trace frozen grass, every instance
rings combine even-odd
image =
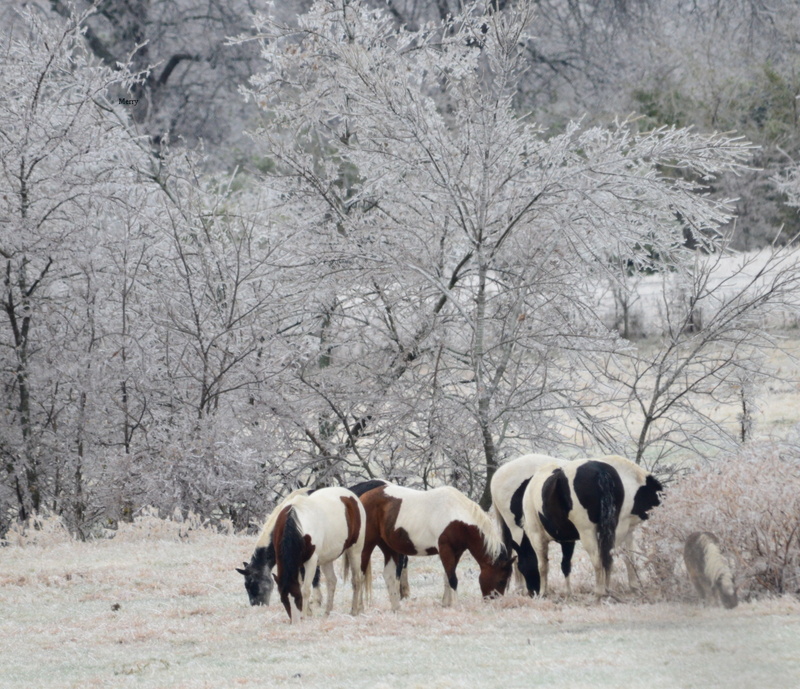
[[[81,544],[64,540],[53,533],[35,545],[10,545],[0,550],[0,685],[5,689],[72,687],[275,687],[393,687],[558,687],[562,689],[710,687],[800,687],[800,601],[790,597],[743,604],[731,611],[683,602],[650,604],[641,601],[595,604],[587,592],[590,576],[580,559],[574,577],[579,592],[573,600],[532,600],[515,594],[489,603],[479,599],[476,565],[468,559],[461,563],[459,607],[441,609],[442,580],[437,558],[411,559],[412,599],[393,615],[377,567],[373,604],[361,618],[348,617],[349,585],[338,589],[334,614],[291,625],[277,600],[268,608],[250,608],[236,566],[251,555],[254,538],[181,530],[167,521],[167,526],[120,533],[115,539]],[[558,592],[561,574],[550,572]]]

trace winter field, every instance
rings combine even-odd
[[[146,516],[133,525],[123,525],[115,538],[83,543],[72,542],[50,524],[22,545],[20,540],[0,549],[0,684],[4,689],[120,687],[174,688],[245,687],[554,687],[575,689],[612,687],[787,688],[800,686],[800,601],[791,597],[742,603],[732,611],[697,604],[688,588],[681,600],[658,602],[622,593],[620,601],[595,604],[587,591],[591,576],[582,553],[576,552],[575,597],[563,600],[560,573],[550,571],[557,595],[544,602],[513,594],[492,602],[480,601],[475,564],[467,557],[460,565],[459,605],[453,609],[441,608],[442,579],[437,558],[411,559],[411,595],[398,614],[391,614],[383,582],[375,570],[373,603],[362,617],[349,617],[349,584],[340,585],[333,614],[292,625],[276,599],[268,608],[251,608],[235,566],[251,556],[253,537],[220,534]]]

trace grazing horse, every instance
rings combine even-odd
[[[276,520],[283,509],[290,504],[299,496],[304,496],[313,492],[312,488],[306,487],[292,492],[278,504],[266,520],[258,539],[253,554],[249,563],[243,563],[245,567],[235,570],[245,577],[245,586],[251,605],[268,605],[274,584],[272,570],[276,563],[275,552],[272,540],[272,535]],[[314,581],[315,591],[319,592],[319,570],[316,571]]]
[[[524,580],[529,596],[539,592],[540,581],[537,558],[530,541],[523,528],[522,497],[532,477],[542,467],[554,464],[564,466],[568,461],[541,454],[527,454],[512,460],[498,468],[492,478],[490,486],[493,506],[499,522],[505,544],[509,551],[514,550],[517,554],[517,567]],[[574,542],[563,542],[561,567],[565,577],[569,578]]]
[[[496,524],[478,505],[454,488],[445,486],[427,491],[420,491],[390,484],[376,487],[360,496],[367,515],[367,529],[362,557],[362,571],[366,568],[375,547],[380,547],[385,559],[384,575],[393,611],[398,610],[400,601],[397,568],[400,555],[440,556],[445,575],[443,604],[446,608],[456,603],[458,582],[456,568],[461,556],[467,549],[480,566],[479,584],[484,597],[504,593],[512,571],[514,558],[509,557]]]
[[[684,550],[684,559],[689,576],[701,599],[718,599],[726,608],[731,609],[737,606],[738,600],[730,567],[720,551],[718,539],[711,532],[694,532],[687,539]]]
[[[648,519],[650,510],[661,504],[659,495],[664,489],[659,480],[644,468],[625,458],[617,455],[607,455],[595,459],[614,466],[623,482],[624,498],[615,537],[616,546],[622,546],[627,552],[625,562],[629,586],[632,590],[638,588],[638,578],[631,557],[633,546],[634,529],[642,522]]]
[[[399,580],[399,588],[400,598],[403,599],[410,597],[410,589],[408,577],[408,565],[409,559],[407,555],[400,554],[396,566],[396,576]],[[349,487],[350,490],[360,497],[365,493],[377,487],[389,485],[389,482],[383,479],[371,479],[359,483]]]
[[[523,526],[537,557],[540,577],[541,595],[546,596],[548,567],[547,548],[551,540],[561,543],[580,540],[588,554],[595,570],[595,593],[599,598],[607,593],[612,562],[611,551],[614,545],[624,499],[623,483],[616,469],[609,464],[595,460],[575,460],[563,466],[553,464],[541,468],[531,479],[523,496]],[[571,589],[567,578],[568,594]]]
[[[298,496],[281,510],[274,525],[272,540],[275,552],[277,572],[274,576],[282,602],[292,623],[296,619],[292,612],[291,597],[299,619],[308,611],[312,574],[318,565],[325,576],[328,592],[325,611],[328,615],[332,608],[336,583],[333,562],[341,556],[345,556],[345,580],[349,569],[352,580],[353,592],[351,615],[358,615],[363,609],[365,577],[367,588],[372,584],[368,560],[361,568],[361,556],[364,545],[366,515],[363,506],[354,493],[345,488],[332,487],[319,489],[306,496]]]

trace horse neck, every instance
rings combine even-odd
[[[489,526],[480,522],[483,520],[477,519],[477,533],[474,537],[470,538],[466,545],[470,553],[479,565],[484,566],[492,566],[496,563],[502,552],[502,541],[490,531],[487,532]]]
[[[252,555],[249,567],[254,574],[263,575],[266,570],[268,575],[276,563],[275,550],[271,539],[267,545],[257,545]]]

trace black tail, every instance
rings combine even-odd
[[[618,522],[622,499],[622,485],[618,474],[614,468],[609,465],[603,465],[597,474],[597,482],[599,502],[599,520],[597,524],[597,536],[602,566],[608,573],[612,565],[612,558],[611,553],[615,544],[615,534]]]
[[[290,506],[281,540],[277,547],[281,562],[281,571],[278,583],[280,592],[287,592],[292,582],[298,579],[303,562],[304,542],[302,531],[294,508]]]

